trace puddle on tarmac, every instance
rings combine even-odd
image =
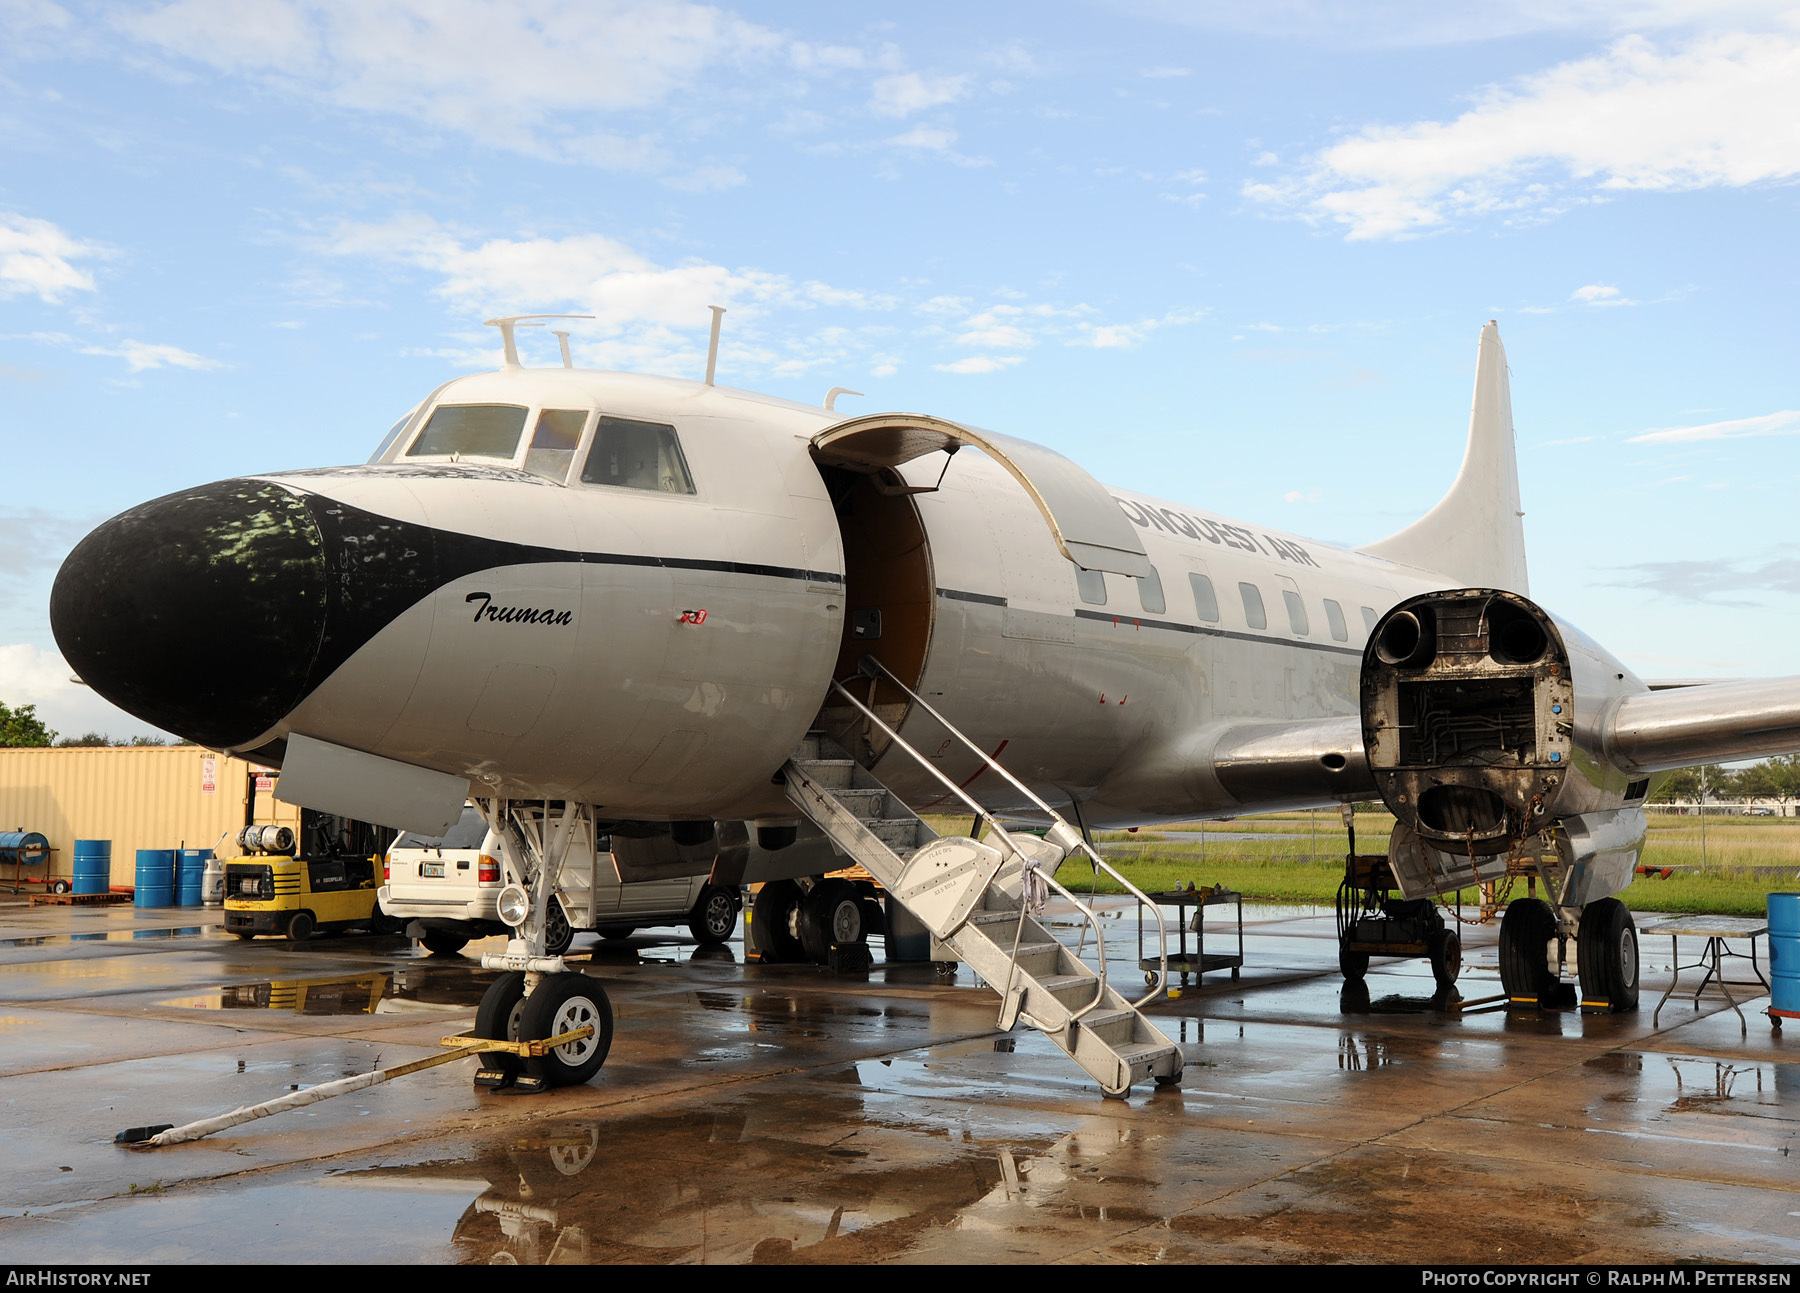
[[[468,1160],[348,1172],[329,1178],[340,1187],[427,1191],[478,1178],[488,1183],[455,1223],[452,1244],[461,1261],[471,1264],[707,1263],[864,1262],[901,1255],[990,1196],[1015,1197],[1029,1185],[1032,1160],[1053,1142],[1053,1136],[1002,1141],[954,1132],[941,1122],[896,1124],[870,1119],[855,1085],[834,1084],[601,1123],[566,1122],[491,1142]],[[657,1163],[655,1172],[620,1172],[627,1162]]]
[[[216,925],[166,928],[125,928],[74,934],[0,939],[0,948],[15,947],[34,947],[93,942],[125,942],[190,938],[226,937]]]
[[[434,972],[410,967],[392,972],[330,977],[295,978],[234,984],[156,1002],[161,1006],[202,1010],[271,1010],[318,1016],[338,1015],[462,1013],[478,1004],[487,983],[464,974]]]

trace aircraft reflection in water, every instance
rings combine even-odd
[[[1454,979],[1460,952],[1429,898],[1509,873],[1534,875],[1550,900],[1515,899],[1502,926],[1501,970],[1513,996],[1542,996],[1573,961],[1590,1008],[1631,1009],[1637,1001],[1637,936],[1616,893],[1628,883],[1645,837],[1643,802],[1659,771],[1800,749],[1800,679],[1653,690],[1600,646],[1529,599],[1505,357],[1494,323],[1482,329],[1467,454],[1449,494],[1417,524],[1361,550],[1341,549],[1107,486],[1048,448],[926,415],[839,413],[711,385],[656,377],[520,365],[507,319],[503,368],[446,382],[396,424],[367,464],[234,478],[154,500],[108,521],[76,546],[54,585],[51,620],[64,657],[97,692],[147,721],[212,748],[281,766],[280,795],[312,808],[421,831],[442,831],[473,790],[505,870],[500,912],[516,932],[478,1017],[480,1036],[539,1038],[592,1030],[541,1060],[493,1055],[482,1081],[585,1082],[604,1061],[612,1020],[600,985],[543,953],[550,903],[574,917],[587,896],[560,882],[567,853],[607,834],[623,880],[710,873],[721,886],[763,880],[751,928],[762,955],[823,958],[858,942],[884,917],[852,884],[819,878],[853,859],[888,888],[889,953],[926,931],[1002,992],[1001,1023],[1038,1026],[1110,1093],[1180,1078],[1179,1048],[1030,915],[1064,856],[1091,853],[1085,829],[1383,798],[1398,820],[1384,858],[1358,872],[1343,921],[1343,968],[1355,978],[1384,947],[1427,947],[1441,980]],[[928,807],[1038,820],[1046,836],[937,837],[914,813]],[[193,651],[200,625],[229,632],[230,653]]]

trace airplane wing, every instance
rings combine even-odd
[[[1605,725],[1602,748],[1608,760],[1624,772],[1650,773],[1706,763],[1763,757],[1791,752],[1800,747],[1800,676],[1691,685],[1624,696]]]

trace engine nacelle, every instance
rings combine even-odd
[[[1634,780],[1603,758],[1601,733],[1619,698],[1647,690],[1642,681],[1592,641],[1519,594],[1487,589],[1463,589],[1426,594],[1403,601],[1380,619],[1365,649],[1361,682],[1362,730],[1371,773],[1388,808],[1423,840],[1457,858],[1504,854],[1521,838],[1565,817],[1614,809],[1643,800],[1649,779]]]

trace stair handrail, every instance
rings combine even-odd
[[[873,655],[864,655],[858,662],[858,671],[866,676],[885,678],[933,717],[942,727],[977,756],[984,764],[1030,801],[1059,827],[1059,839],[1070,840],[1088,857],[1096,870],[1103,870],[1125,888],[1141,906],[1148,907],[1156,919],[1158,930],[1159,966],[1157,979],[1145,995],[1132,1004],[1140,1010],[1162,993],[1167,981],[1167,935],[1166,922],[1159,905],[1121,873],[1104,860],[1087,839],[1085,831],[1078,830],[916,692],[899,679]],[[1103,946],[1102,930],[1095,924],[1097,942]],[[940,779],[951,784],[940,772]]]
[[[886,734],[892,742],[907,753],[986,823],[1004,845],[1005,853],[1019,857],[1022,865],[1030,859],[1017,847],[999,819],[948,777],[838,681],[834,679],[831,686]],[[1097,914],[1051,875],[1042,875],[1047,884],[1071,902],[1094,928],[1099,962],[1095,998],[1079,1009],[1072,1011],[1062,1027],[1074,1022],[1091,1011],[1103,1001],[1108,986],[1104,941]],[[1025,903],[1024,878],[1021,870],[1021,930]],[[1016,971],[1017,936],[1011,963]],[[1047,1028],[1033,1020],[1034,1025],[1045,1031],[1059,1031]],[[1010,990],[1013,973],[1009,970],[1009,982],[1006,990]]]

